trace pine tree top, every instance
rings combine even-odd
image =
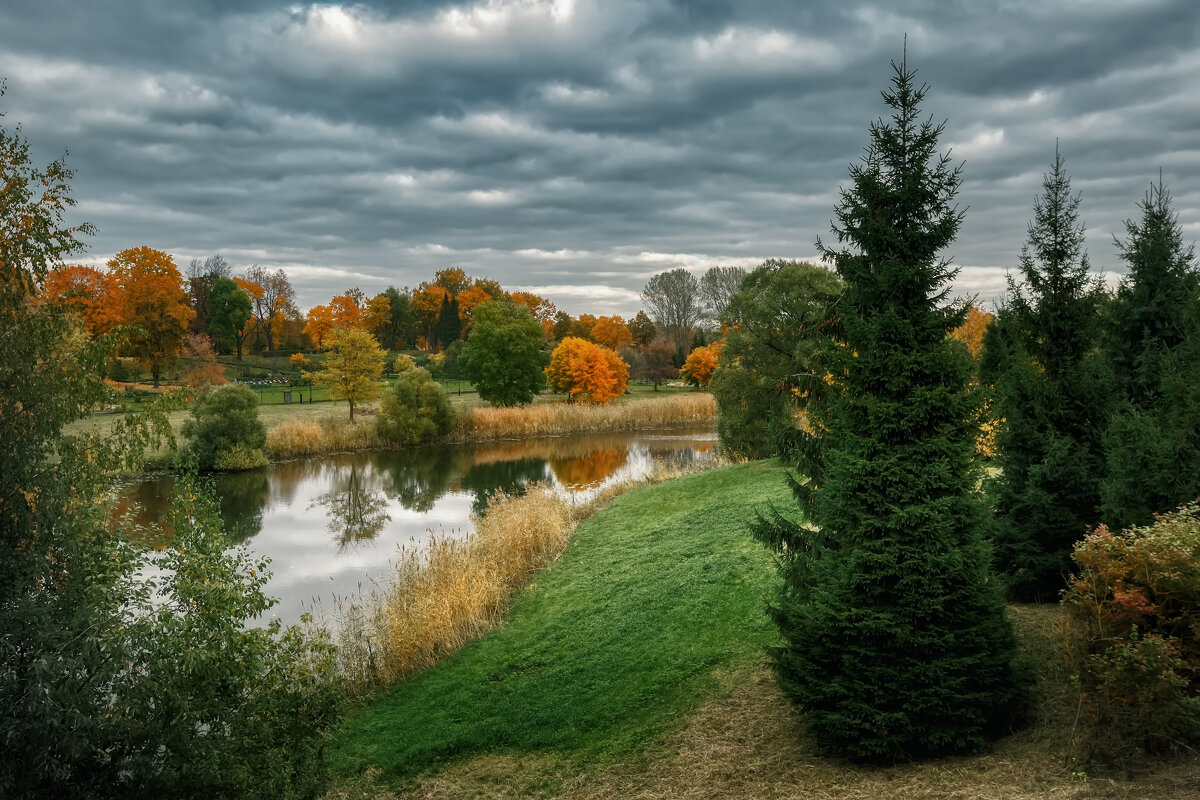
[[[885,307],[929,310],[942,304],[948,291],[948,283],[957,272],[939,253],[955,239],[964,214],[953,201],[961,182],[961,165],[952,165],[949,153],[939,154],[936,146],[946,124],[921,119],[920,105],[929,87],[916,84],[916,71],[903,62],[892,62],[891,88],[880,92],[885,103],[894,111],[888,119],[880,118],[869,125],[870,142],[860,164],[850,165],[851,188],[842,189],[831,228],[842,248],[832,249],[817,241],[818,252],[835,264],[840,275],[849,283],[857,313],[867,314]]]

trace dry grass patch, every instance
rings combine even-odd
[[[658,428],[715,421],[715,399],[709,393],[687,393],[599,406],[563,402],[531,405],[511,408],[476,408],[463,415],[449,437],[454,441],[484,441],[497,439]]]
[[[344,418],[327,415],[315,418],[311,416],[281,421],[268,429],[266,447],[267,455],[272,461],[344,452],[350,452],[380,448],[385,444],[378,435],[372,420],[368,419],[353,423]]]

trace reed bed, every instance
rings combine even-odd
[[[462,442],[555,435],[660,428],[678,425],[713,422],[716,417],[715,400],[711,394],[697,392],[597,406],[575,403],[549,403],[509,408],[476,408],[464,415],[449,436],[452,441]]]
[[[350,452],[380,448],[386,443],[378,436],[373,420],[363,420],[352,425],[347,419],[331,416],[318,418],[296,419],[283,421],[268,430],[266,446],[267,455],[272,461],[342,452]]]
[[[494,494],[483,514],[474,518],[475,531],[464,538],[433,537],[424,548],[400,550],[394,575],[356,598],[335,598],[332,607],[322,610],[332,612],[343,682],[348,695],[360,695],[404,679],[430,667],[500,624],[515,592],[565,552],[575,526],[622,493],[641,484],[656,483],[716,464],[711,462],[702,466],[660,463],[647,477],[611,486],[587,502],[577,503],[543,485],[530,486],[523,495]]]

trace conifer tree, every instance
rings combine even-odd
[[[779,553],[785,584],[771,611],[785,643],[772,651],[781,686],[807,713],[808,723],[822,747],[861,760],[884,762],[972,750],[1009,724],[1019,693],[1012,666],[1015,638],[990,572],[990,554],[983,534],[987,516],[976,494],[977,469],[973,461],[976,399],[970,389],[971,366],[964,345],[946,335],[962,321],[965,309],[946,305],[947,285],[956,272],[939,253],[954,240],[963,216],[953,203],[961,174],[936,147],[944,126],[918,118],[925,91],[906,64],[893,65],[892,87],[882,95],[892,114],[870,125],[870,143],[862,163],[850,166],[851,188],[843,190],[833,229],[841,248],[818,247],[847,285],[835,308],[841,319],[837,339],[823,348],[823,366],[810,381],[808,412],[818,435],[806,439],[805,480],[795,486],[809,523],[791,524],[780,515],[759,520],[756,535]]]
[[[1042,195],[1034,201],[1034,214],[1019,260],[1020,283],[1011,276],[991,345],[1003,343],[1001,363],[992,364],[997,373],[993,414],[1004,422],[997,435],[1000,473],[990,486],[997,516],[996,545],[997,568],[1008,575],[1010,596],[1020,600],[1055,600],[1069,571],[1071,546],[1099,521],[1099,490],[1104,468],[1101,438],[1112,404],[1096,351],[1103,291],[1098,280],[1091,274],[1078,209],[1081,196],[1072,193],[1063,158],[1057,150],[1051,169],[1044,177]]]
[[[1113,528],[1150,524],[1155,512],[1166,512],[1200,495],[1200,372],[1200,281],[1193,247],[1184,245],[1182,229],[1161,179],[1140,204],[1141,220],[1125,222],[1127,239],[1115,243],[1130,269],[1108,309],[1104,350],[1116,383],[1119,407],[1104,435],[1108,471],[1101,489],[1103,520]]]

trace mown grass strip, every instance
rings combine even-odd
[[[747,533],[746,522],[768,502],[785,503],[789,495],[781,468],[758,462],[709,471],[629,492],[577,529],[564,557],[517,597],[506,625],[416,678],[398,686],[352,716],[339,736],[332,758],[336,770],[348,775],[373,765],[395,782],[455,759],[486,753],[545,751],[608,760],[628,756],[650,741],[678,727],[687,713],[717,688],[719,670],[757,658],[776,635],[762,608],[775,576],[770,557]]]

